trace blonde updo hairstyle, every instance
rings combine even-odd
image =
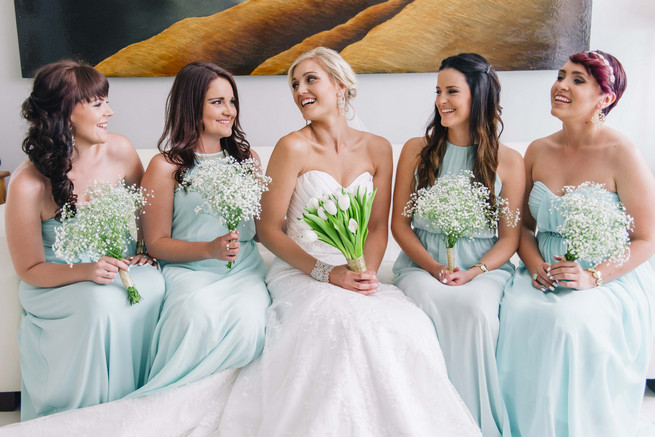
[[[289,86],[292,86],[293,77],[296,67],[305,60],[314,59],[321,63],[332,79],[336,84],[345,86],[344,97],[346,106],[351,106],[350,101],[356,96],[357,92],[356,88],[357,84],[357,80],[356,75],[352,68],[335,50],[324,47],[317,47],[304,53],[297,58],[288,70],[288,78]]]

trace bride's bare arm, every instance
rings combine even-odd
[[[371,140],[369,144],[370,155],[375,167],[375,173],[373,179],[374,187],[377,188],[377,194],[373,203],[371,215],[368,227],[369,233],[365,244],[364,253],[368,270],[375,272],[377,271],[383,258],[386,248],[388,240],[389,214],[391,199],[391,184],[393,168],[393,162],[392,149],[390,143],[386,140],[377,136],[371,135]]]

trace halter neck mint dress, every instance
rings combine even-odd
[[[150,354],[151,368],[146,385],[130,396],[136,396],[186,384],[225,369],[243,367],[260,354],[264,346],[266,313],[270,299],[264,280],[266,267],[253,238],[255,234],[254,220],[249,220],[238,225],[240,250],[232,268],[226,268],[227,261],[213,259],[191,262],[167,262],[161,259],[162,271],[166,284],[166,293]],[[194,209],[203,202],[201,195],[191,189],[187,192],[178,186],[175,190],[171,234],[172,238],[194,242],[209,241],[226,234],[228,230],[219,218],[206,213],[195,214]],[[223,151],[216,154],[196,154],[196,159],[220,159],[226,156]]]
[[[497,356],[503,394],[510,418],[513,435],[528,437],[557,436],[584,437],[635,436],[652,344],[655,278],[651,265],[647,262],[617,279],[597,287],[580,291],[558,286],[554,292],[544,293],[532,286],[529,272],[522,263],[506,287],[501,306],[501,327]],[[545,262],[554,262],[552,256],[566,253],[566,244],[556,230],[565,218],[552,206],[560,199],[538,180],[533,186],[529,199],[530,212],[537,222],[537,243]],[[653,426],[642,435],[655,435]],[[580,263],[582,268],[590,267],[583,259]]]
[[[433,321],[446,362],[450,379],[486,436],[510,436],[509,423],[503,403],[496,366],[495,354],[499,325],[499,304],[504,286],[515,268],[509,261],[499,268],[477,276],[470,282],[461,286],[451,286],[443,284],[411,260],[405,253],[401,252],[392,269],[396,275],[395,284],[401,289],[423,309]],[[477,262],[498,240],[495,232],[487,231],[479,233],[472,239],[461,238],[455,246],[455,265],[464,271]],[[462,147],[448,143],[439,175],[453,174],[473,169],[476,150],[475,146]],[[446,248],[440,234],[431,229],[428,223],[413,218],[412,223],[414,232],[431,256],[441,264],[447,265]],[[500,180],[496,177],[495,192],[499,196],[502,186]]]
[[[21,281],[19,288],[19,299],[24,310],[18,336],[22,380],[21,401],[21,420],[26,420],[63,411],[116,400],[135,390],[145,383],[147,375],[147,358],[164,293],[164,281],[158,269],[148,265],[130,267],[130,274],[142,298],[141,302],[130,307],[124,285],[118,276],[113,283],[107,285],[84,281],[57,287],[36,287]],[[42,236],[46,262],[65,263],[54,255],[52,247],[59,222],[53,219],[42,222]],[[135,254],[133,242],[128,249],[127,254]]]

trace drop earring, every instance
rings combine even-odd
[[[594,127],[599,127],[603,125],[606,120],[606,116],[600,109],[596,112],[595,112],[591,120]]]
[[[345,115],[345,99],[342,93],[338,93],[337,97],[337,106],[339,107],[341,115]]]

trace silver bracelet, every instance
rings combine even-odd
[[[311,273],[312,278],[318,281],[323,282],[329,282],[329,274],[335,267],[335,266],[323,262],[319,260],[317,260],[314,268]]]

